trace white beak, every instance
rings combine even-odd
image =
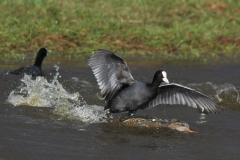
[[[168,79],[167,78],[163,78],[163,81],[167,83],[169,83]]]
[[[164,78],[163,79],[164,82],[169,83],[168,79],[165,77],[167,77],[167,73],[164,71],[163,70],[162,74]]]

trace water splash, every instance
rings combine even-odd
[[[194,83],[188,85],[188,86],[193,88],[204,93],[210,93],[210,95],[212,95],[217,99],[220,104],[221,105],[227,108],[236,109],[238,110],[240,105],[240,99],[239,92],[234,85],[228,83],[220,84],[218,85],[211,82],[206,82],[208,83],[202,83],[198,84]]]
[[[58,81],[57,78],[60,76],[58,72],[59,68],[56,64],[55,66],[57,73],[53,78],[52,82],[48,82],[44,77],[37,77],[34,81],[31,76],[25,74],[21,80],[23,83],[16,89],[11,92],[7,100],[10,103],[15,106],[26,105],[40,107],[49,107],[53,108],[53,113],[59,115],[64,118],[69,118],[67,119],[81,121],[87,123],[94,123],[105,122],[107,117],[106,113],[103,107],[95,105],[88,105],[80,95],[78,92],[72,94],[68,93]]]
[[[198,120],[197,123],[202,124],[207,122],[206,119],[206,114],[205,113],[201,113],[199,118],[199,122]]]
[[[219,102],[228,101],[236,102],[240,103],[240,100],[239,93],[235,86],[231,84],[227,83],[222,84],[218,85],[211,82],[206,82],[208,83],[202,83],[198,84],[194,83],[187,85],[192,87],[204,91],[202,90],[208,89],[206,90],[210,91],[209,88],[211,88],[214,93],[215,91],[215,96]]]
[[[218,86],[216,89],[216,97],[219,101],[220,102],[221,102],[226,99],[231,100],[231,101],[240,103],[239,93],[235,86],[231,84],[225,84]]]

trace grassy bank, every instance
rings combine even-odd
[[[92,54],[92,50],[100,48],[108,49],[114,52],[129,54],[152,55],[160,57],[187,59],[185,58],[218,57],[225,57],[229,58],[240,55],[240,36],[239,32],[240,20],[240,1],[236,0],[175,0],[171,1],[157,0],[106,0],[102,1],[88,0],[10,0],[6,1],[0,1],[0,51],[1,57],[20,57],[25,55],[22,53],[35,51],[42,47],[46,47],[50,50],[51,54],[73,54],[79,56],[86,56]]]

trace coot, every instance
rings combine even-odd
[[[42,76],[42,71],[41,69],[42,63],[44,59],[47,55],[47,49],[45,48],[41,48],[38,53],[34,65],[26,67],[22,67],[13,71],[10,72],[10,74],[20,75],[24,75],[24,73],[29,74],[27,75],[31,75],[35,77],[36,76]]]
[[[135,113],[138,109],[142,109],[146,108],[153,107],[160,104],[179,105],[186,105],[194,108],[198,108],[200,112],[210,113],[208,112],[217,113],[217,106],[215,101],[209,97],[199,92],[187,87],[177,84],[168,82],[167,75],[165,71],[160,70],[156,72],[151,83],[134,80],[127,65],[125,61],[117,55],[107,50],[98,49],[94,55],[90,56],[87,60],[88,65],[90,66],[97,81],[102,95],[104,99],[108,101],[107,105],[104,107],[112,113],[127,111],[131,114]]]

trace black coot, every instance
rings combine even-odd
[[[177,84],[168,82],[167,75],[165,71],[160,70],[156,72],[151,83],[143,82],[134,80],[126,63],[122,58],[111,52],[106,50],[98,49],[94,55],[90,56],[87,60],[88,65],[90,66],[97,80],[100,89],[104,99],[109,101],[104,109],[108,109],[111,113],[127,111],[130,113],[134,113],[139,109],[143,109],[147,107],[153,107],[160,104],[181,105],[185,105],[190,106],[194,108],[198,108],[200,112],[209,113],[207,112],[217,113],[217,106],[215,101],[207,96],[199,92],[187,87]]]
[[[42,76],[42,71],[41,69],[42,63],[44,59],[47,55],[47,49],[43,48],[41,48],[38,53],[34,65],[26,67],[22,67],[13,71],[10,72],[10,74],[20,75],[24,75],[24,73],[29,74],[27,75],[31,75],[35,77],[36,76]]]

